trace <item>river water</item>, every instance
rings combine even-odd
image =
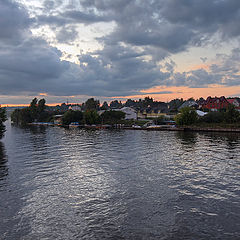
[[[240,239],[240,134],[195,133],[119,130],[120,131],[100,130],[95,131],[37,126],[29,128],[12,127],[8,121],[6,135],[0,144],[0,240],[71,239],[162,239],[166,240],[183,239]]]

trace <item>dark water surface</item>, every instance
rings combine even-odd
[[[240,135],[228,134],[191,133],[142,131],[111,131],[107,130],[97,131],[89,131],[77,129],[66,129],[54,127],[36,127],[23,129],[11,126],[8,122],[8,130],[5,137],[0,144],[0,240],[31,239],[169,239],[240,239]]]

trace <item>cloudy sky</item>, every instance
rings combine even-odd
[[[0,0],[0,104],[26,104],[34,97],[45,98],[48,103],[67,102],[81,102],[90,97],[110,101],[114,99],[139,98],[148,95],[160,100],[167,101],[177,97],[206,97],[210,95],[240,96],[240,0],[235,0]]]

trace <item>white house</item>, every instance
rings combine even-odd
[[[68,108],[70,110],[77,111],[81,111],[81,107],[77,105],[73,105]]]
[[[132,119],[136,120],[137,118],[137,112],[132,108],[128,107],[124,107],[120,109],[115,109],[115,111],[121,111],[125,113],[126,114],[125,116],[125,120],[129,120]]]

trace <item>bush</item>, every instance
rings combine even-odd
[[[199,120],[200,122],[213,123],[219,123],[224,122],[225,116],[224,117],[224,112],[219,112],[215,111],[217,112],[209,112],[205,115],[202,118],[201,116]]]
[[[109,111],[105,111],[105,112],[101,114],[101,118],[103,123],[115,124],[119,122],[121,120],[125,118],[125,113],[121,111],[115,111],[111,110]]]
[[[69,111],[65,112],[62,118],[62,124],[64,125],[68,125],[72,122],[76,122],[81,123],[83,119],[83,113],[80,111],[67,110]]]
[[[198,117],[196,112],[195,109],[194,109],[190,107],[185,107],[181,109],[179,114],[175,117],[176,124],[179,125],[190,125],[195,123],[196,122],[197,122]]]
[[[235,109],[234,105],[230,104],[229,105],[226,110],[225,117],[225,121],[228,123],[235,123],[239,121],[240,121],[240,113]]]
[[[96,124],[100,123],[100,118],[98,114],[95,110],[88,110],[84,112],[84,119],[86,124]]]

